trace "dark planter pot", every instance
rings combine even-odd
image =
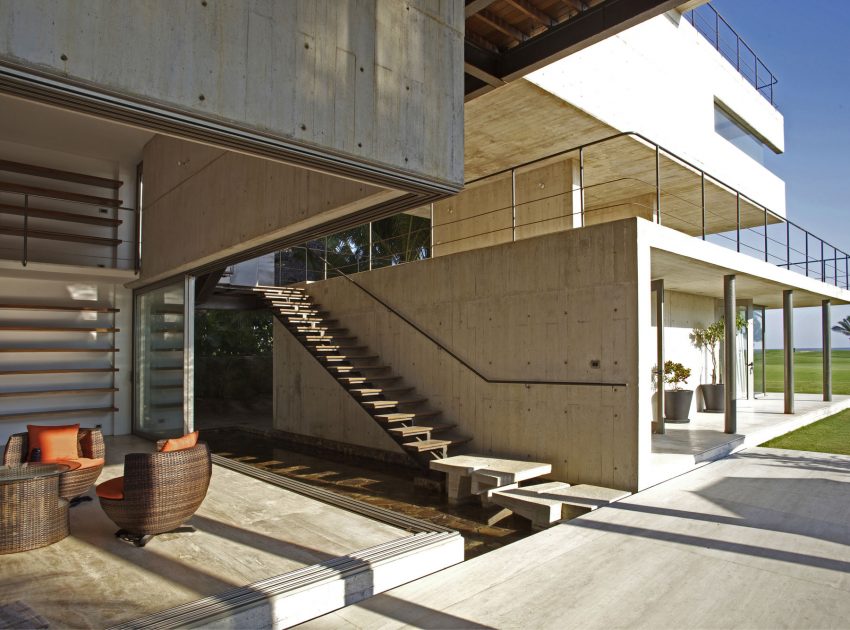
[[[664,394],[665,421],[677,423],[685,423],[689,422],[689,415],[693,394],[693,390],[680,390],[676,391],[665,391]]]
[[[712,412],[721,412],[725,411],[725,385],[721,383],[719,384],[706,384],[701,386],[704,403],[705,411]]]

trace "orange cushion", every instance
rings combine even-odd
[[[120,477],[117,477],[97,485],[96,488],[96,493],[98,497],[115,500],[124,500],[124,476]]]
[[[199,431],[195,431],[179,438],[168,439],[162,447],[161,452],[170,452],[194,447],[198,441]]]
[[[77,457],[73,458],[63,458],[56,463],[75,462],[79,464],[79,468],[76,470],[95,467],[104,465],[105,461],[103,458],[94,458]]]
[[[41,462],[54,462],[60,459],[76,459],[78,455],[78,440],[79,424],[60,426],[50,426],[28,425],[28,444],[29,452],[27,458],[28,460],[33,448],[41,448]]]

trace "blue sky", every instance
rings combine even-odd
[[[716,0],[711,3],[750,46],[778,79],[775,95],[779,110],[785,116],[786,152],[778,156],[770,155],[766,165],[786,182],[788,217],[845,251],[850,251],[850,92],[850,39],[847,34],[847,26],[850,22],[850,2],[767,0]],[[798,309],[795,321],[795,346],[800,347],[820,347],[820,309]],[[768,338],[781,339],[781,315],[777,311],[768,317]],[[833,347],[850,347],[850,340],[840,335],[833,335]],[[850,307],[833,308],[833,319],[839,319],[850,314]]]

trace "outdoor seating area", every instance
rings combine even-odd
[[[203,473],[210,471],[209,452],[204,444],[172,452],[156,452],[154,444],[138,437],[122,436],[105,438],[105,462],[98,490],[100,501],[83,502],[68,511],[66,501],[58,499],[60,464],[40,464],[52,469],[43,486],[53,486],[53,513],[33,512],[29,523],[43,523],[50,518],[67,524],[63,535],[37,549],[0,556],[0,584],[6,602],[20,602],[56,627],[108,627],[298,569],[410,536],[407,531],[325,504],[222,467],[213,467],[207,491]],[[117,512],[115,506],[120,500],[103,497],[123,474],[124,501],[136,502],[141,491],[162,499],[156,488],[165,484],[167,467],[174,471],[176,481],[189,491],[171,521],[156,511],[144,521],[140,504]],[[116,537],[116,524],[135,533],[170,532],[178,522],[189,530],[159,534],[142,549]],[[194,515],[187,515],[203,489],[207,495]],[[0,476],[0,493],[9,487],[9,477]],[[135,529],[130,518],[142,518],[142,530]],[[90,487],[85,496],[95,496],[95,489]],[[3,497],[4,507],[13,505]]]

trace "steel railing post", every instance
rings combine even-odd
[[[23,239],[22,266],[27,266],[28,258],[28,195],[24,194],[24,214]]]
[[[719,15],[715,10],[715,45],[717,50],[720,51],[719,38]]]
[[[805,237],[805,263],[806,277],[809,277],[809,257],[810,259],[809,250],[809,233],[805,230],[803,230]]]
[[[764,234],[765,256],[765,262],[769,262],[769,252],[768,229],[768,211],[766,207],[764,210]]]
[[[368,225],[369,234],[368,243],[369,252],[368,253],[368,269],[371,271],[373,268],[373,259],[372,257],[373,243],[372,222],[369,222]]]
[[[740,252],[741,250],[741,225],[740,202],[740,193],[736,191],[736,241],[737,251]]]
[[[511,195],[512,217],[512,241],[516,241],[516,227],[517,223],[516,210],[516,173],[515,169],[511,169]]]
[[[655,153],[656,185],[656,210],[657,222],[660,226],[662,222],[661,200],[660,179],[660,150],[659,145],[655,144]]]
[[[791,254],[790,239],[790,222],[786,220],[786,253],[787,269],[791,270],[790,269],[791,263],[790,258]]]
[[[701,170],[701,201],[702,223],[702,240],[706,241],[706,207],[705,184],[705,172]]]
[[[820,242],[820,251],[821,273],[821,281],[824,282],[826,281],[826,270],[824,250],[824,243],[822,239]]]
[[[327,280],[328,278],[328,265],[327,261],[328,253],[328,238],[326,235],[324,239],[324,244],[323,271],[324,279]]]
[[[740,38],[736,38],[736,69],[739,73],[740,71]]]
[[[585,201],[584,178],[584,147],[579,147],[579,177],[580,199],[580,212],[581,226],[584,227],[585,223]]]

